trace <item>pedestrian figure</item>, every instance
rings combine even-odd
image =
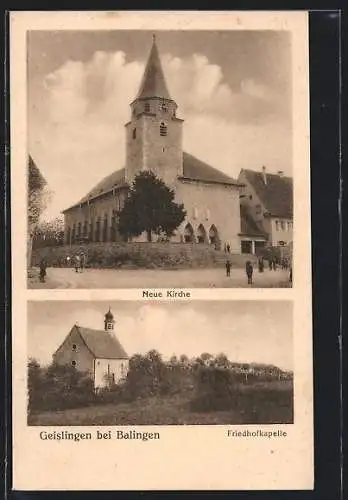
[[[230,277],[231,263],[229,260],[227,260],[225,265],[226,269],[226,276],[229,277]]]
[[[76,273],[77,273],[80,267],[80,257],[81,256],[77,255],[75,257],[75,269]]]
[[[82,272],[85,266],[86,262],[86,258],[84,254],[82,253],[80,257],[80,266],[81,272]]]
[[[277,269],[277,262],[275,258],[273,260],[273,270],[276,271]]]
[[[259,258],[258,263],[258,268],[260,273],[262,273],[264,270],[264,265],[263,258]]]
[[[66,257],[67,265],[69,268],[70,266],[70,256],[68,256]]]
[[[230,244],[227,244],[226,249],[227,249],[227,253],[230,253]]]
[[[273,265],[272,258],[269,258],[268,262],[269,266],[269,270],[272,270],[273,269]]]
[[[47,264],[45,260],[43,259],[41,259],[40,264],[40,271],[39,275],[40,279],[40,282],[45,282],[45,278],[47,273],[46,271],[47,267]]]
[[[252,285],[253,268],[252,262],[248,261],[246,263],[246,272],[248,280],[248,284]]]

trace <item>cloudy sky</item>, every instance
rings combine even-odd
[[[28,33],[28,147],[30,153],[45,176],[55,195],[45,217],[51,218],[80,198],[104,176],[125,165],[125,142],[124,125],[130,118],[129,104],[135,98],[152,42],[152,32],[125,31],[33,31]],[[179,31],[156,32],[158,45],[170,93],[179,106],[178,115],[184,119],[184,150],[236,178],[241,168],[261,169],[263,164],[271,171],[282,170],[291,175],[292,163],[291,69],[291,39],[289,33],[270,31]]]
[[[59,301],[28,302],[28,355],[37,359],[43,364],[51,362],[53,353],[60,345],[75,323],[89,328],[104,329],[104,315],[110,305],[115,317],[115,333],[129,355],[137,353],[145,353],[152,349],[156,349],[165,357],[184,354],[190,356],[197,356],[205,352],[213,354],[225,353],[231,361],[270,363],[286,369],[292,369],[293,348],[292,341],[292,303],[285,301],[227,301],[209,302],[209,309],[206,302],[153,302],[148,303],[131,301],[108,303],[101,302]]]

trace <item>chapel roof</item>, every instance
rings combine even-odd
[[[149,57],[146,65],[145,70],[136,99],[143,99],[156,97],[171,100],[167,85],[165,79],[157,47],[155,35],[153,35],[153,41]]]
[[[128,359],[128,356],[120,343],[114,334],[102,330],[98,330],[84,327],[75,324],[74,327],[80,335],[84,342],[95,358],[114,359]]]
[[[260,200],[263,204],[265,209],[270,216],[286,218],[292,218],[293,214],[293,181],[292,177],[282,176],[278,174],[259,172],[249,169],[243,169],[242,172],[244,172],[247,180],[253,187]],[[266,184],[264,181],[264,174],[266,177]]]
[[[182,180],[186,179],[200,182],[213,183],[238,186],[240,185],[238,181],[217,169],[189,154],[184,152],[183,155],[183,175],[179,178]],[[80,205],[109,192],[115,189],[128,186],[125,180],[125,168],[122,168],[105,177],[93,188],[77,203],[65,210],[65,212]]]

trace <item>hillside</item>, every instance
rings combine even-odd
[[[58,411],[33,412],[28,418],[28,425],[57,426],[84,425],[109,426],[136,425],[224,425],[293,423],[293,392],[292,381],[276,381],[246,386],[240,386],[232,408],[219,410],[206,411],[199,411],[195,408],[195,395],[193,389],[165,396],[156,395],[137,399],[128,403],[92,405],[87,407],[62,410]]]

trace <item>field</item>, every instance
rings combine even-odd
[[[57,411],[35,412],[28,416],[28,425],[51,426],[126,425],[224,425],[293,423],[293,387],[291,381],[273,381],[239,388],[232,408],[222,410],[208,411],[194,409],[202,406],[199,401],[195,401],[193,391],[187,391],[168,396],[155,396],[139,399],[130,403],[109,404]]]

